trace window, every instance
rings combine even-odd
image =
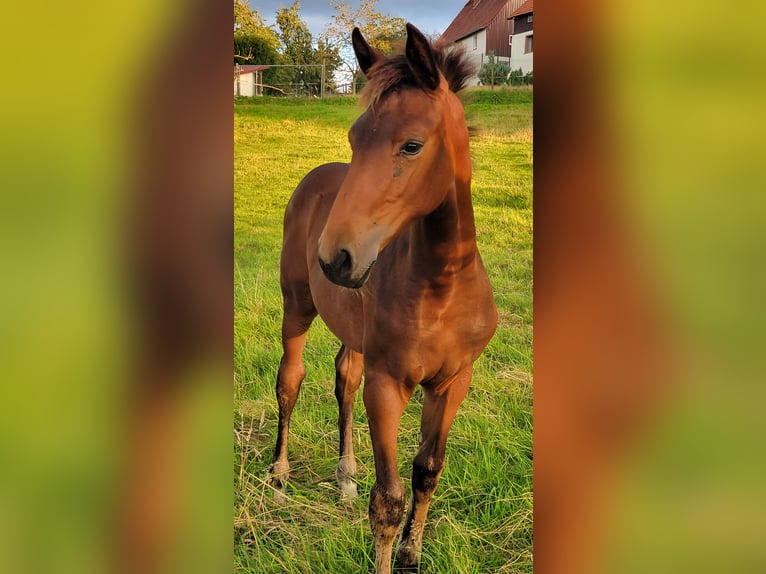
[[[511,46],[512,44],[512,35],[509,35],[508,41],[508,45]]]
[[[533,35],[529,35],[525,37],[525,49],[524,53],[529,53],[533,52]]]
[[[533,23],[533,14],[529,14],[527,18],[527,23]]]
[[[478,35],[474,35],[472,38],[472,41],[473,49],[476,50],[478,46]]]

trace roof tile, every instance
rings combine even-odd
[[[520,7],[511,14],[511,17],[519,16],[524,14],[533,13],[533,0],[528,0],[523,3]]]
[[[442,38],[448,42],[453,42],[465,37],[477,31],[487,28],[491,22],[510,0],[468,0],[463,8],[443,33]]]

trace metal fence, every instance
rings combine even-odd
[[[304,97],[323,98],[343,96],[352,94],[352,84],[337,85],[333,84],[326,84],[323,91],[321,82],[310,82],[270,83],[265,81],[260,84],[256,84],[260,89],[259,95],[278,95],[292,97]]]
[[[326,69],[324,65],[280,65],[268,65],[268,69],[256,76],[257,95],[277,95],[293,97],[323,98],[354,94],[352,83],[339,83],[334,79],[326,77]],[[524,73],[520,69],[516,70],[510,69],[511,61],[510,57],[487,57],[483,55],[479,76],[482,85],[490,87],[505,85],[532,85],[532,72]],[[482,78],[481,68],[492,61],[507,66],[505,73],[497,76],[489,74]],[[299,73],[287,74],[293,76],[292,80],[284,81],[285,74],[278,74],[278,69],[292,69]],[[235,75],[235,89],[234,96],[239,95],[237,85],[239,79]],[[304,79],[304,75],[310,78],[308,81]],[[305,73],[313,70],[313,74]]]
[[[326,64],[293,65],[285,64],[273,64],[263,65],[263,71],[256,78],[257,95],[272,94],[299,97],[313,97],[322,98],[343,93],[351,93],[351,84],[338,86],[332,78],[327,78]],[[237,95],[236,87],[239,82],[239,67],[235,71],[235,95]],[[286,74],[279,71],[288,69],[292,71]]]

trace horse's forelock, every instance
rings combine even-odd
[[[415,87],[420,85],[407,60],[405,55],[400,54],[378,61],[368,72],[368,81],[361,94],[363,104],[368,105],[376,102],[387,93],[405,87]],[[435,61],[440,71],[447,81],[450,90],[456,93],[464,88],[468,79],[474,72],[474,66],[466,56],[462,48],[453,47],[441,41],[431,42],[431,47]]]
[[[471,60],[466,56],[463,47],[450,46],[440,40],[433,44],[432,47],[437,65],[447,81],[451,90],[456,93],[466,87],[467,81],[471,76],[475,74],[475,66]]]

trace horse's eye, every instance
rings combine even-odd
[[[400,153],[404,155],[417,155],[421,150],[423,146],[423,143],[414,140],[410,140],[403,144],[400,149]]]

